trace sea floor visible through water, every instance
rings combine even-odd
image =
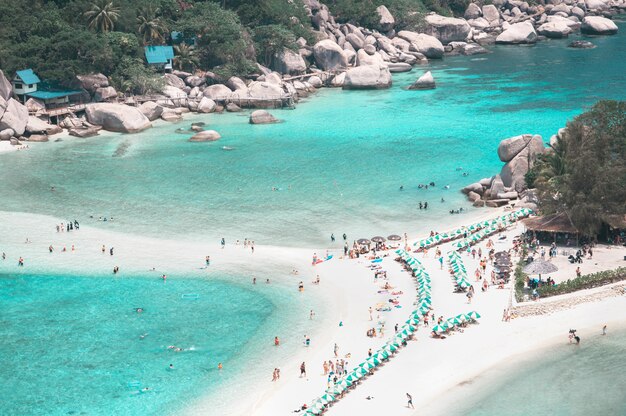
[[[163,123],[138,135],[105,134],[87,139],[64,138],[61,142],[44,143],[22,152],[0,155],[2,210],[41,213],[69,219],[77,218],[92,225],[152,236],[218,241],[223,236],[230,242],[249,238],[260,244],[314,247],[328,244],[331,233],[353,239],[382,235],[423,232],[439,226],[451,209],[474,210],[459,191],[465,185],[500,172],[502,165],[495,150],[503,138],[526,133],[541,134],[546,142],[565,123],[599,100],[626,98],[626,50],[623,45],[626,28],[620,21],[621,32],[614,36],[593,38],[596,49],[582,50],[566,47],[570,40],[549,40],[533,46],[491,46],[492,53],[471,57],[447,57],[403,74],[394,74],[394,86],[390,90],[354,91],[324,89],[299,103],[295,110],[272,111],[283,122],[269,125],[249,125],[248,112],[191,116],[179,124]],[[192,121],[202,121],[222,134],[222,139],[212,143],[189,143],[189,134],[177,134],[176,129],[187,128]],[[434,91],[410,91],[405,88],[426,69],[432,71],[438,85]],[[419,210],[419,202],[429,202],[428,210]],[[99,217],[115,218],[113,222],[98,222]],[[427,190],[417,186],[434,182]]]

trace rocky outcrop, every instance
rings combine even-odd
[[[29,116],[25,129],[25,132],[31,134],[39,134],[52,135],[57,134],[62,132],[62,128],[58,126],[47,123],[47,122],[33,116]]]
[[[440,40],[444,44],[455,41],[465,41],[470,33],[471,29],[470,25],[463,19],[442,16],[435,14],[429,14],[426,18],[427,29],[426,32]]]
[[[189,139],[189,141],[194,142],[211,142],[219,140],[221,136],[217,131],[213,130],[208,130],[197,133]]]
[[[386,6],[382,5],[377,7],[376,11],[379,17],[379,26],[382,32],[387,32],[393,29],[395,25],[395,20],[393,16],[389,11]]]
[[[470,3],[466,9],[465,13],[464,14],[464,18],[468,20],[472,19],[476,19],[482,17],[482,11],[480,7],[475,3]]]
[[[121,104],[106,103],[86,104],[85,111],[87,119],[91,124],[98,125],[109,131],[127,133],[135,133],[151,127],[150,121],[139,109]]]
[[[28,111],[26,107],[18,101],[10,97],[6,102],[3,98],[0,101],[0,130],[11,129],[13,130],[16,137],[23,136],[29,117]]]
[[[90,126],[86,127],[75,127],[69,128],[69,135],[77,137],[84,138],[90,137],[98,135],[101,128],[100,126]]]
[[[206,97],[202,97],[202,98],[198,104],[197,108],[197,112],[202,113],[211,113],[215,111],[217,106],[217,104],[211,99]]]
[[[345,74],[345,78],[343,84],[343,89],[383,89],[391,87],[392,83],[391,73],[386,65],[365,65],[349,69]]]
[[[117,92],[114,87],[109,86],[107,87],[100,87],[95,90],[94,99],[94,100],[99,102],[111,100],[117,98]]]
[[[264,110],[257,110],[252,112],[249,119],[249,124],[267,124],[279,122],[276,118],[268,112]]]
[[[603,17],[597,16],[588,16],[583,19],[581,29],[582,33],[588,34],[599,35],[612,35],[617,33],[618,29],[617,25],[611,20]]]
[[[74,84],[78,88],[84,89],[93,95],[98,88],[103,88],[109,86],[108,78],[104,75],[100,73],[95,74],[79,75],[76,76],[77,80]]]
[[[182,99],[187,98],[187,93],[181,89],[170,85],[167,85],[163,87],[162,92],[165,96],[171,99]]]
[[[411,90],[421,90],[434,89],[436,88],[435,81],[432,75],[431,71],[427,71],[414,82],[409,88]]]
[[[9,97],[10,99],[12,95],[12,86],[10,82],[5,76],[2,70],[0,70],[0,96],[4,101],[8,101]],[[1,113],[0,116],[1,118]]]
[[[537,33],[540,35],[545,36],[549,38],[565,38],[570,34],[572,30],[566,23],[557,21],[555,22],[549,22],[545,23],[537,28]]]
[[[442,58],[444,53],[444,46],[435,36],[408,31],[401,31],[396,35],[410,43],[409,50],[421,53],[429,59],[435,59]]]
[[[498,148],[498,155],[503,162],[506,162],[500,173],[503,182],[505,187],[513,189],[519,193],[526,188],[525,176],[528,171],[533,165],[538,155],[543,153],[545,150],[542,138],[538,135],[524,134],[526,135],[516,136],[502,141]]]
[[[568,47],[572,48],[585,49],[591,49],[597,47],[592,43],[593,42],[577,40],[579,41],[574,41],[569,44]]]
[[[329,39],[325,39],[315,44],[313,50],[315,61],[320,68],[324,70],[333,70],[344,69],[348,67],[348,63],[343,50],[338,44]]]
[[[388,66],[389,70],[391,73],[395,73],[410,72],[413,68],[410,64],[402,62],[397,62],[399,63],[389,63]]]
[[[169,73],[165,73],[163,77],[166,84],[166,85],[174,87],[182,90],[186,85],[184,81],[184,80],[177,76]]]
[[[138,107],[139,111],[147,117],[149,121],[153,121],[159,118],[163,112],[163,107],[156,103],[151,101],[147,101],[142,104]]]
[[[210,98],[215,101],[215,100],[224,99],[230,96],[232,92],[232,90],[226,86],[222,84],[217,84],[206,87],[203,92],[204,97]]]
[[[276,54],[274,58],[273,65],[273,69],[283,74],[294,75],[301,74],[305,72],[307,68],[306,63],[302,56],[297,52],[293,51],[289,49],[285,49],[280,53]]]
[[[533,26],[530,22],[526,21],[527,22],[518,23],[510,25],[504,32],[497,36],[496,43],[501,44],[531,44],[537,42],[537,34]]]

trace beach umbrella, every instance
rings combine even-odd
[[[380,236],[374,236],[376,237],[372,237],[371,241],[377,243],[382,243],[386,241],[386,239],[384,237]]]
[[[390,352],[394,352],[398,350],[398,346],[396,343],[392,342],[391,342],[387,344],[382,348]]]
[[[359,365],[360,367],[366,369],[372,369],[376,367],[376,365],[372,362],[367,360],[360,364]]]
[[[473,319],[477,319],[482,317],[481,316],[478,312],[474,311],[467,313],[467,316]]]
[[[345,379],[350,382],[353,382],[357,380],[362,376],[355,371],[351,372],[353,373],[348,374]]]
[[[527,274],[544,274],[556,272],[558,269],[558,267],[551,263],[547,261],[538,259],[540,260],[535,260],[527,265],[523,268],[523,272]]]
[[[462,322],[463,322],[467,321],[467,317],[465,315],[461,314],[457,315],[456,318]]]
[[[462,322],[459,318],[455,317],[453,317],[448,319],[447,318],[447,322],[452,325],[457,325],[462,323]]]
[[[372,242],[368,239],[362,238],[363,239],[358,239],[357,242],[360,245],[370,245],[371,243]]]
[[[331,393],[335,395],[338,395],[345,391],[347,387],[342,386],[338,384],[337,384],[331,388]]]
[[[390,241],[401,241],[402,239],[402,237],[398,235],[392,234],[394,235],[390,235],[386,238]]]
[[[443,324],[441,325],[436,325],[432,327],[432,330],[435,332],[444,332],[449,328]]]
[[[389,354],[385,351],[382,349],[375,354],[374,355],[377,359],[381,360],[381,361],[388,358]]]
[[[318,402],[324,405],[331,402],[335,400],[335,398],[333,395],[326,393],[318,399]]]
[[[358,366],[354,371],[354,373],[358,374],[360,378],[368,374],[368,372],[365,368]]]
[[[369,362],[373,364],[374,366],[374,367],[380,364],[381,362],[382,361],[375,356],[373,355],[367,359],[366,358],[366,362]]]

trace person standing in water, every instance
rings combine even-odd
[[[331,237],[329,238],[331,238],[331,242],[335,242],[335,238],[334,233],[331,233]]]
[[[604,325],[602,329],[602,335],[606,335],[607,331],[607,325]]]

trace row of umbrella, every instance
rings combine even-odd
[[[430,277],[421,263],[404,250],[395,251],[412,270],[416,280],[419,306],[410,313],[409,317],[403,326],[399,328],[398,332],[378,350],[343,377],[323,395],[315,400],[304,414],[309,415],[319,415],[331,404],[339,398],[346,390],[379,366],[398,350],[415,331],[421,319],[430,310],[431,300],[431,284]]]
[[[442,333],[447,331],[457,326],[461,325],[465,322],[474,322],[482,316],[476,311],[472,311],[465,314],[460,314],[454,317],[449,318],[441,323],[433,326],[432,331],[438,333]]]
[[[448,254],[448,258],[452,272],[452,275],[457,285],[462,288],[466,288],[471,286],[471,283],[467,279],[467,272],[460,254],[455,251],[449,251]]]
[[[432,246],[450,241],[461,237],[465,232],[469,231],[474,232],[486,227],[497,225],[499,222],[508,221],[513,222],[530,215],[533,211],[527,208],[523,208],[501,216],[494,219],[475,223],[467,227],[460,228],[448,233],[441,233],[418,241],[413,245],[419,248],[429,248]]]

